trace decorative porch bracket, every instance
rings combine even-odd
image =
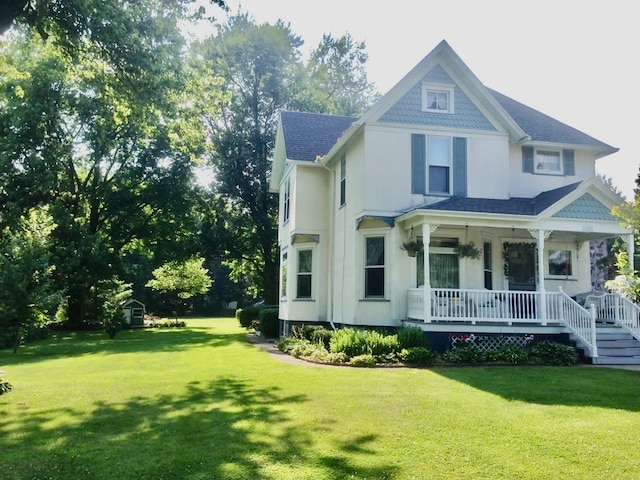
[[[430,239],[431,235],[438,227],[438,225],[430,224],[422,224],[423,251],[424,253],[424,264],[423,269],[424,275],[423,296],[423,303],[424,323],[431,323],[431,287],[430,283],[429,252]]]
[[[551,230],[536,229],[528,229],[529,233],[536,239],[537,249],[538,277],[539,281],[538,284],[538,290],[540,293],[540,312],[541,322],[544,327],[547,323],[547,303],[544,276],[544,248],[545,240],[550,236],[552,232]]]

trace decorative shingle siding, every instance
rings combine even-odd
[[[380,118],[381,122],[444,127],[490,131],[496,131],[496,129],[461,89],[456,86],[454,96],[454,114],[441,114],[422,111],[422,81],[418,83]],[[424,77],[423,81],[436,83],[455,84],[451,78],[440,65],[437,65]]]
[[[608,208],[591,195],[589,193],[585,193],[569,205],[553,215],[553,217],[574,219],[589,220],[616,221],[618,220],[610,213],[610,209]]]

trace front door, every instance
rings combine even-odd
[[[505,248],[506,252],[505,264],[509,290],[528,291],[536,291],[536,252],[534,243],[508,243]]]

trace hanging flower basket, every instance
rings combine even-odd
[[[413,241],[403,242],[401,249],[407,251],[407,254],[411,257],[415,257],[417,253],[423,251],[423,245],[422,241],[412,240]]]
[[[454,253],[456,253],[460,258],[464,258],[479,259],[481,255],[481,251],[477,248],[473,242],[467,243],[461,243],[457,245],[454,249]]]

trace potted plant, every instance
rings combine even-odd
[[[481,255],[481,251],[477,248],[473,242],[467,243],[461,243],[457,245],[454,249],[454,253],[455,253],[461,258],[465,258],[465,257],[473,259],[479,259]]]
[[[423,245],[422,241],[416,240],[411,240],[403,243],[401,248],[406,251],[410,257],[415,257],[417,252],[423,252]]]

